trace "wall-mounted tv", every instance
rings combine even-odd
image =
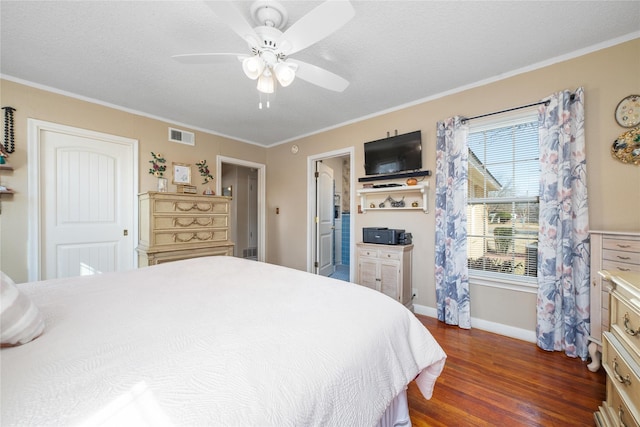
[[[365,175],[379,175],[390,174],[420,170],[422,166],[421,139],[421,130],[364,143],[365,171]]]

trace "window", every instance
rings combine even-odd
[[[468,141],[469,153],[469,171],[467,217],[467,255],[470,277],[506,282],[534,282],[537,275],[537,244],[539,203],[538,199],[540,170],[539,164],[538,121],[536,114],[530,112],[525,115],[482,124],[470,124]]]

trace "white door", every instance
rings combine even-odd
[[[317,230],[316,234],[317,238],[316,259],[318,264],[317,273],[323,276],[329,276],[335,272],[335,266],[333,262],[334,230],[334,206],[333,202],[334,198],[334,189],[333,170],[321,162],[316,162],[317,167],[316,192],[316,220]]]
[[[41,279],[48,279],[126,270],[133,268],[135,236],[134,219],[135,158],[133,144],[120,142],[118,137],[82,131],[48,129],[40,132],[39,143],[40,156],[41,250]]]

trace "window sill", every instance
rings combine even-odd
[[[538,286],[536,277],[510,277],[503,274],[495,274],[488,272],[481,273],[469,271],[469,284],[473,285],[491,287],[527,293],[537,294]]]

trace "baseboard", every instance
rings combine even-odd
[[[535,331],[528,330],[481,319],[471,318],[471,327],[494,333],[509,337],[514,338],[533,343],[537,343]],[[430,317],[437,318],[437,310],[434,308],[418,304],[414,304],[414,312],[417,314],[424,315]]]

